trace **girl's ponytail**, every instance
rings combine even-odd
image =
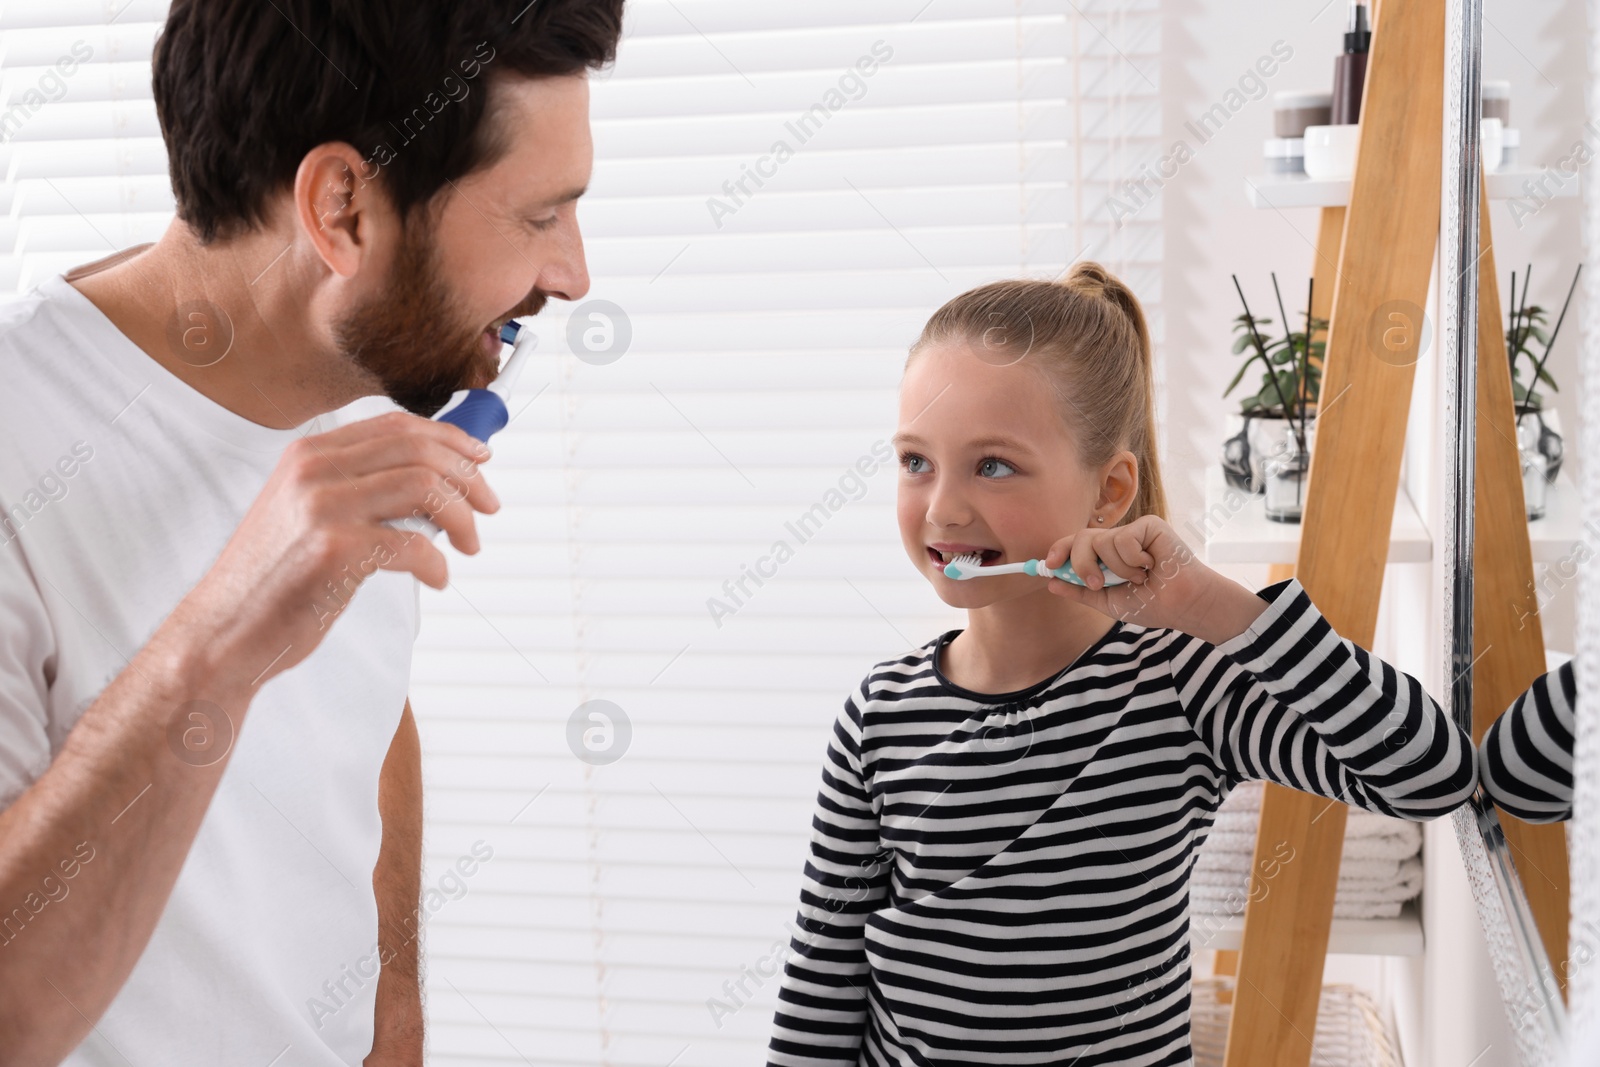
[[[1068,290],[1101,297],[1117,307],[1131,325],[1136,342],[1131,348],[1142,383],[1143,403],[1136,419],[1138,431],[1129,437],[1129,448],[1137,456],[1139,485],[1135,502],[1123,522],[1150,514],[1166,519],[1167,503],[1158,458],[1159,431],[1156,421],[1153,352],[1146,318],[1139,300],[1120,278],[1113,275],[1097,262],[1079,261],[1059,283]]]

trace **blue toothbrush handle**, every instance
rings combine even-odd
[[[1070,561],[1053,570],[1045,567],[1042,560],[1029,560],[1027,573],[1038,576],[1055,577],[1086,588],[1084,581],[1078,574]],[[1106,587],[1125,584],[1128,580],[1111,571],[1105,564],[1101,562],[1100,566]]]
[[[509,420],[509,412],[504,402],[498,394],[486,389],[459,390],[433,417],[434,421],[445,422],[458,426],[479,441],[487,442],[491,436],[505,427]]]
[[[509,412],[500,395],[485,389],[458,390],[446,404],[432,417],[433,421],[450,423],[459,427],[478,440],[487,443],[490,437],[506,426],[509,420]],[[431,539],[441,532],[439,527],[431,521],[420,516],[413,516],[385,521],[388,526],[405,531],[424,534]]]

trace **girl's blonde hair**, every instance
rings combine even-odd
[[[935,313],[912,348],[907,363],[930,345],[966,341],[997,365],[1029,361],[1046,376],[1060,400],[1059,407],[1077,439],[1083,464],[1095,469],[1125,447],[1137,458],[1138,488],[1135,501],[1122,523],[1147,515],[1166,518],[1167,505],[1158,463],[1151,342],[1142,306],[1129,288],[1097,262],[1079,261],[1061,281],[1009,280],[981,286],[952,299]]]

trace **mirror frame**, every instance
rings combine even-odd
[[[1452,679],[1445,692],[1445,710],[1468,735],[1472,735],[1475,498],[1482,174],[1480,137],[1483,0],[1450,0],[1447,10],[1441,281],[1445,456],[1456,460],[1444,488],[1444,656]],[[1521,1062],[1527,1067],[1553,1063],[1561,1055],[1568,1027],[1566,1007],[1493,804],[1480,786],[1472,798],[1452,815],[1463,860]]]

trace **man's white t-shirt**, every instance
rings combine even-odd
[[[380,571],[360,585],[309,658],[261,685],[232,744],[232,757],[154,933],[125,985],[86,1041],[65,1062],[72,1067],[195,1067],[359,1064],[371,1048],[377,978],[377,915],[372,876],[380,845],[378,777],[407,698],[412,648],[419,624],[418,583],[410,574]],[[136,347],[82,294],[60,276],[0,307],[0,810],[44,773],[79,717],[212,565],[291,441],[396,407],[385,398],[368,398],[289,431],[262,427],[209,400]],[[0,952],[52,909],[73,907],[70,877],[94,863],[92,842],[64,859],[54,882],[22,901],[0,901]],[[282,650],[264,648],[237,669],[253,678]],[[111,809],[98,831],[107,841],[119,831]]]

